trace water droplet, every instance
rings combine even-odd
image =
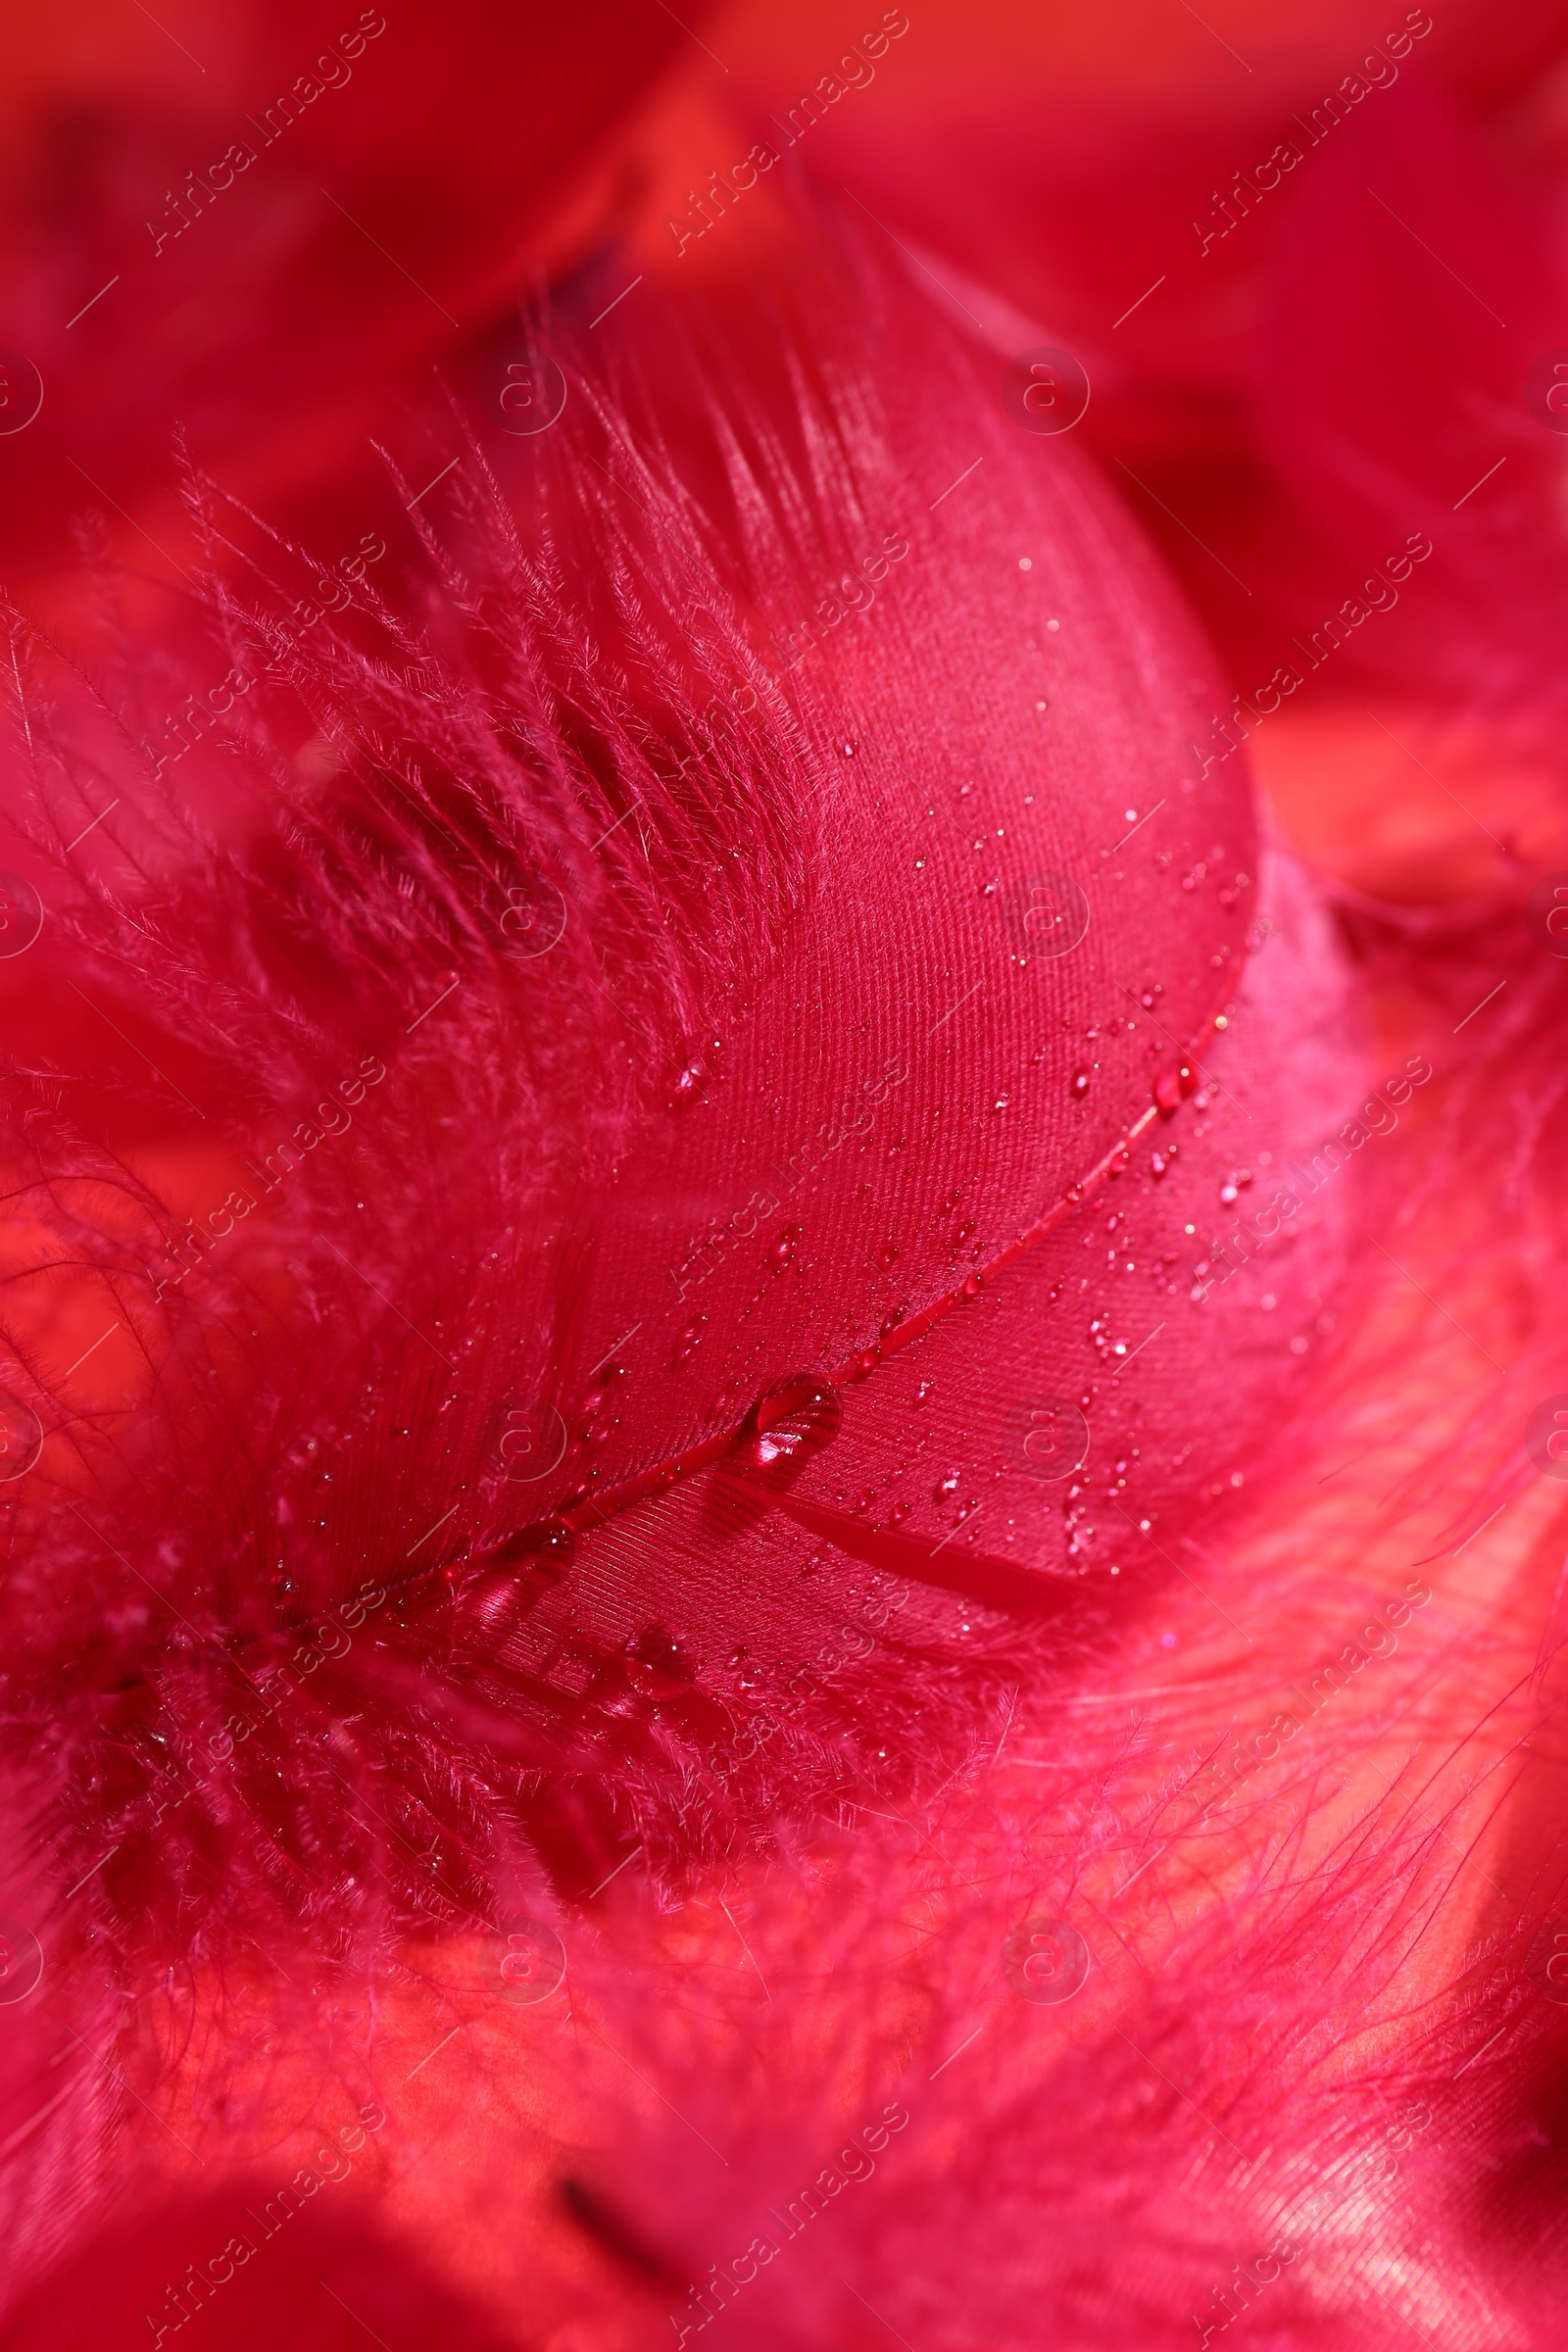
[[[823,1377],[806,1374],[784,1381],[765,1393],[750,1410],[732,1446],[732,1458],[749,1476],[766,1478],[770,1484],[784,1484],[834,1440],[842,1423],[843,1406],[837,1390]]]
[[[1073,1183],[1066,1188],[1064,1197],[1067,1201],[1074,1205],[1081,1203],[1084,1198],[1084,1189],[1081,1184]]]
[[[669,1087],[667,1105],[672,1111],[681,1110],[700,1099],[706,1091],[710,1073],[705,1061],[699,1057],[694,1057],[681,1068]]]
[[[949,1471],[937,1485],[935,1491],[935,1496],[938,1501],[944,1500],[956,1492],[961,1482],[961,1474],[959,1470],[954,1469]]]
[[[453,1585],[460,1646],[471,1651],[476,1648],[492,1651],[503,1644],[540,1601],[564,1578],[575,1557],[575,1536],[563,1520],[551,1520],[530,1525],[469,1562],[456,1564],[446,1572]]]
[[[699,1315],[683,1329],[680,1335],[679,1357],[683,1360],[691,1355],[700,1345],[707,1320],[706,1316]]]
[[[789,1262],[793,1254],[796,1244],[800,1237],[800,1227],[792,1224],[785,1228],[770,1251],[770,1256],[775,1263],[781,1266]]]
[[[883,1270],[890,1269],[900,1255],[899,1248],[890,1240],[883,1248],[879,1254],[878,1265]]]
[[[1075,1100],[1080,1100],[1086,1095],[1091,1084],[1091,1072],[1086,1067],[1081,1067],[1073,1072],[1069,1087],[1070,1096]]]
[[[575,1532],[563,1519],[556,1518],[531,1524],[495,1547],[493,1557],[509,1561],[537,1561],[551,1566],[558,1576],[564,1574],[574,1560],[576,1545]]]
[[[971,1272],[964,1280],[959,1290],[964,1299],[971,1300],[979,1296],[982,1288],[982,1278],[978,1272]]]
[[[696,1678],[699,1662],[678,1638],[662,1627],[650,1625],[628,1640],[624,1650],[627,1680],[644,1696],[655,1701],[675,1699],[683,1694]]]
[[[851,758],[856,756],[859,748],[859,738],[846,738],[840,742],[839,749],[842,758]]]

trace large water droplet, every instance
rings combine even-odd
[[[706,1093],[710,1081],[710,1071],[702,1056],[693,1056],[675,1074],[668,1086],[667,1106],[671,1111],[678,1111],[701,1100]]]
[[[627,1679],[642,1695],[655,1701],[671,1700],[684,1694],[695,1679],[700,1663],[681,1640],[664,1628],[650,1625],[628,1640],[624,1652]]]
[[[575,1554],[575,1536],[565,1522],[555,1520],[533,1524],[470,1561],[456,1565],[447,1574],[453,1583],[459,1640],[463,1648],[491,1651],[505,1643],[541,1600],[567,1574]]]
[[[817,1375],[804,1374],[790,1378],[765,1393],[751,1409],[734,1443],[731,1459],[748,1475],[778,1486],[786,1483],[832,1441],[841,1426],[843,1409],[838,1392],[830,1382]]]
[[[558,1581],[571,1565],[575,1556],[576,1539],[574,1532],[564,1520],[557,1518],[531,1524],[495,1547],[493,1557],[511,1562],[525,1563],[551,1573]]]

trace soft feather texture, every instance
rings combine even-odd
[[[70,981],[107,1027],[93,1090],[28,1062],[14,1070],[11,1155],[33,1267],[74,1273],[71,1331],[101,1301],[111,1337],[86,1382],[38,1325],[41,1273],[15,1284],[13,1387],[48,1433],[13,1529],[13,1752],[55,1741],[36,1827],[57,1894],[32,1898],[55,1949],[100,1940],[112,1963],[101,2034],[149,1969],[220,1966],[240,1938],[284,1957],[302,1923],[334,1969],[363,1969],[401,1921],[494,1917],[510,1886],[584,1893],[633,1839],[669,1868],[756,1840],[768,1821],[887,1788],[964,1750],[993,1691],[1096,1644],[1148,1587],[1295,1365],[1285,1342],[1319,1303],[1324,1266],[1281,1250],[1277,1336],[1195,1298],[1183,1212],[1212,1215],[1236,1142],[1220,1110],[1165,1125],[1209,1070],[1182,1062],[1238,989],[1259,860],[1238,784],[1204,785],[1187,750],[1196,660],[1144,557],[1070,461],[1012,438],[928,318],[862,269],[856,292],[877,300],[884,386],[905,343],[947,370],[951,407],[889,415],[849,339],[774,421],[736,358],[730,416],[702,425],[741,525],[726,553],[667,456],[573,365],[581,408],[520,486],[525,534],[472,443],[405,598],[291,645],[268,618],[287,549],[243,556],[227,502],[198,479],[190,493],[211,544],[210,656],[257,682],[168,780],[137,775],[134,715],[18,629],[20,754],[32,772],[34,839],[71,839],[97,790],[117,797],[38,950],[35,988]],[[855,1379],[834,1445],[783,1494],[718,1466],[601,1518],[598,1495],[738,1428],[754,1398],[797,1372]],[[866,1544],[916,1596],[872,1661],[790,1701],[794,1721],[739,1774],[713,1769],[864,1591]],[[908,572],[839,644],[786,671],[767,639],[860,542],[906,544]],[[1096,1440],[1081,1490],[1036,1479],[1012,1423],[1038,1393],[1083,1397]],[[1214,1098],[1275,1120],[1283,1074],[1262,1019],[1214,1053]],[[1065,955],[1028,957],[1031,873],[1083,874],[1089,936]],[[559,1415],[564,1453],[519,1483],[497,1453],[497,1405],[520,1393]],[[1051,1210],[1067,1221],[902,1353],[895,1327],[945,1303]],[[688,1236],[744,1208],[757,1177],[782,1197],[694,1273]],[[660,360],[652,412],[685,417],[695,363]],[[1344,1106],[1333,1054],[1297,1100],[1312,1127]],[[1029,632],[974,674],[984,603]],[[524,1557],[495,1549],[566,1510],[578,1534]],[[980,475],[938,538],[936,495],[979,447]],[[520,904],[564,926],[544,953],[506,919]],[[921,634],[963,614],[947,681]],[[1217,1409],[1195,1425],[1190,1388],[1205,1355]],[[985,1488],[987,1533],[953,1538]],[[12,2085],[20,2120],[40,2086],[24,2067]],[[892,446],[926,497],[893,490]]]
[[[257,675],[235,712],[154,780],[135,751],[171,699],[137,679],[138,645],[91,686],[17,619],[17,761],[38,857],[121,801],[55,879],[23,1011],[72,985],[97,1024],[12,1064],[13,1385],[49,1433],[13,1515],[6,1603],[14,1916],[36,1921],[49,1965],[8,2046],[4,2124],[18,2342],[153,2341],[280,2147],[318,2169],[309,2223],[241,2269],[190,2328],[300,2328],[298,2258],[383,2339],[625,2343],[678,2339],[708,2302],[744,2342],[1164,2343],[1205,2337],[1238,2263],[1274,2341],[1401,2342],[1433,2323],[1489,2342],[1503,2305],[1452,2217],[1476,2162],[1529,2168],[1528,2099],[1549,2106],[1555,2020],[1485,1952],[1450,2008],[1399,2038],[1400,1968],[1452,1896],[1462,1795],[1398,1776],[1381,1797],[1332,1709],[1267,1759],[1251,1731],[1407,1552],[1399,1530],[1345,1580],[1302,1587],[1322,1446],[1371,1424],[1402,1334],[1346,1314],[1372,1282],[1359,1232],[1407,1183],[1405,1142],[1368,1135],[1224,1283],[1208,1282],[1231,1208],[1322,1143],[1435,1026],[1395,994],[1424,957],[1363,924],[1391,1053],[1368,1049],[1321,906],[1254,821],[1239,760],[1200,772],[1191,735],[1224,698],[1155,564],[1071,450],[1016,435],[974,359],[867,258],[806,272],[727,321],[660,316],[609,364],[555,319],[572,395],[562,429],[520,448],[431,413],[451,486],[343,629],[287,621],[295,557],[198,474],[189,491],[213,566],[170,671]],[[1472,1665],[1477,1629],[1448,1600],[1354,1704],[1360,1744]],[[382,2255],[296,2132],[386,2101]],[[1067,2009],[1020,2001],[999,1955],[1022,1917],[1079,1921],[1093,1975]],[[569,2005],[502,2006],[493,1933],[520,1911],[554,1919],[568,1952]],[[1086,1492],[1033,1477],[1016,1415],[1035,1398],[1089,1399]],[[1079,878],[1091,920],[1081,946],[1042,957],[1021,918],[1041,872]],[[824,2167],[823,2210],[749,2280],[736,2258]],[[509,1396],[562,1436],[567,1450],[534,1479],[499,1450]],[[1512,2091],[1424,2093],[1514,2027]],[[114,2284],[81,2278],[114,2264],[132,2164],[168,2184]],[[770,1461],[749,1409],[792,1378],[813,1385]],[[1525,2256],[1508,2274],[1517,2341],[1549,2312]],[[475,2299],[465,2321],[413,2278],[429,2249]],[[232,2179],[188,2203],[168,2134]],[[888,557],[867,609],[826,614],[875,549]],[[842,2147],[893,2106],[875,2180]],[[1521,1163],[1517,1214],[1551,1251]]]

